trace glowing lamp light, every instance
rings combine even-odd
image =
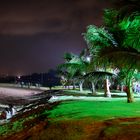
[[[22,76],[18,76],[18,79],[22,78],[20,77]]]
[[[89,56],[85,58],[88,60],[86,61],[90,62],[91,58]]]

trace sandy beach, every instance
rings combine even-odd
[[[43,90],[33,89],[18,88],[12,87],[0,87],[0,110],[1,110],[9,104],[13,104],[14,106],[18,106],[23,105],[29,102],[30,98],[32,98],[33,95],[35,95],[39,94],[43,92]]]

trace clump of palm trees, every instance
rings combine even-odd
[[[113,70],[117,69],[119,70],[117,74],[119,81],[125,85],[126,85],[127,101],[129,103],[134,101],[133,91],[132,89],[134,80],[136,75],[139,74],[140,64],[140,10],[140,6],[139,1],[135,0],[136,1],[130,1],[123,6],[118,10],[110,9],[106,9],[103,16],[104,22],[104,26],[100,27],[93,25],[89,25],[85,33],[83,33],[84,40],[86,41],[87,45],[88,55],[86,50],[78,56],[70,53],[65,54],[65,63],[59,66],[61,69],[61,73],[67,77],[68,81],[71,81],[73,84],[77,82],[79,83],[80,91],[82,91],[82,86],[86,78],[91,82],[93,94],[96,94],[95,88],[95,84],[101,77],[104,78],[105,84],[105,97],[111,97],[109,89],[109,78],[114,74]],[[88,61],[87,56],[90,56],[90,61]],[[131,9],[128,15],[128,9]]]

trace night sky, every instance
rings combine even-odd
[[[107,0],[1,0],[0,3],[0,74],[17,75],[29,74],[39,72],[37,73],[46,72],[50,69],[54,69],[58,64],[63,62],[63,54],[66,52],[71,52],[79,54],[82,49],[86,47],[86,44],[81,34],[86,31],[86,26],[91,24],[100,25],[102,24],[102,19],[103,9],[106,8],[111,7],[111,3]]]

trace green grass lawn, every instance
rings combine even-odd
[[[140,118],[131,118],[132,117],[140,117],[140,96],[136,95],[136,101],[133,103],[127,103],[126,93],[112,93],[112,98],[105,98],[102,93],[98,93],[98,95],[89,97],[90,96],[79,96],[77,97],[73,96],[69,93],[69,95],[58,96],[60,104],[55,104],[51,110],[45,108],[43,109],[41,105],[40,107],[42,110],[41,112],[36,110],[35,117],[32,113],[24,116],[14,122],[8,123],[0,127],[0,136],[7,137],[10,133],[14,138],[20,134],[21,138],[24,135],[28,138],[30,135],[31,139],[44,139],[48,140],[52,139],[59,140],[79,140],[83,139],[88,140],[95,138],[96,139],[100,138],[100,134],[104,134],[106,137],[111,139],[119,135],[120,137],[124,136],[126,131],[127,136],[131,135],[131,130],[129,133],[130,127],[134,131],[136,131],[133,136],[139,137],[140,131],[136,132],[140,129]],[[133,119],[130,122],[125,118],[130,118]],[[24,133],[29,128],[28,135]],[[123,118],[125,119],[115,119],[117,118]]]
[[[74,101],[65,101],[49,112],[50,113],[49,118],[51,118],[55,121],[60,120],[69,120],[85,118],[89,117],[94,119],[97,120],[102,120],[115,118],[134,117],[140,117],[140,101],[137,101],[133,103],[126,103],[126,102],[125,98],[124,100],[120,100],[98,101],[82,101],[78,100]]]

